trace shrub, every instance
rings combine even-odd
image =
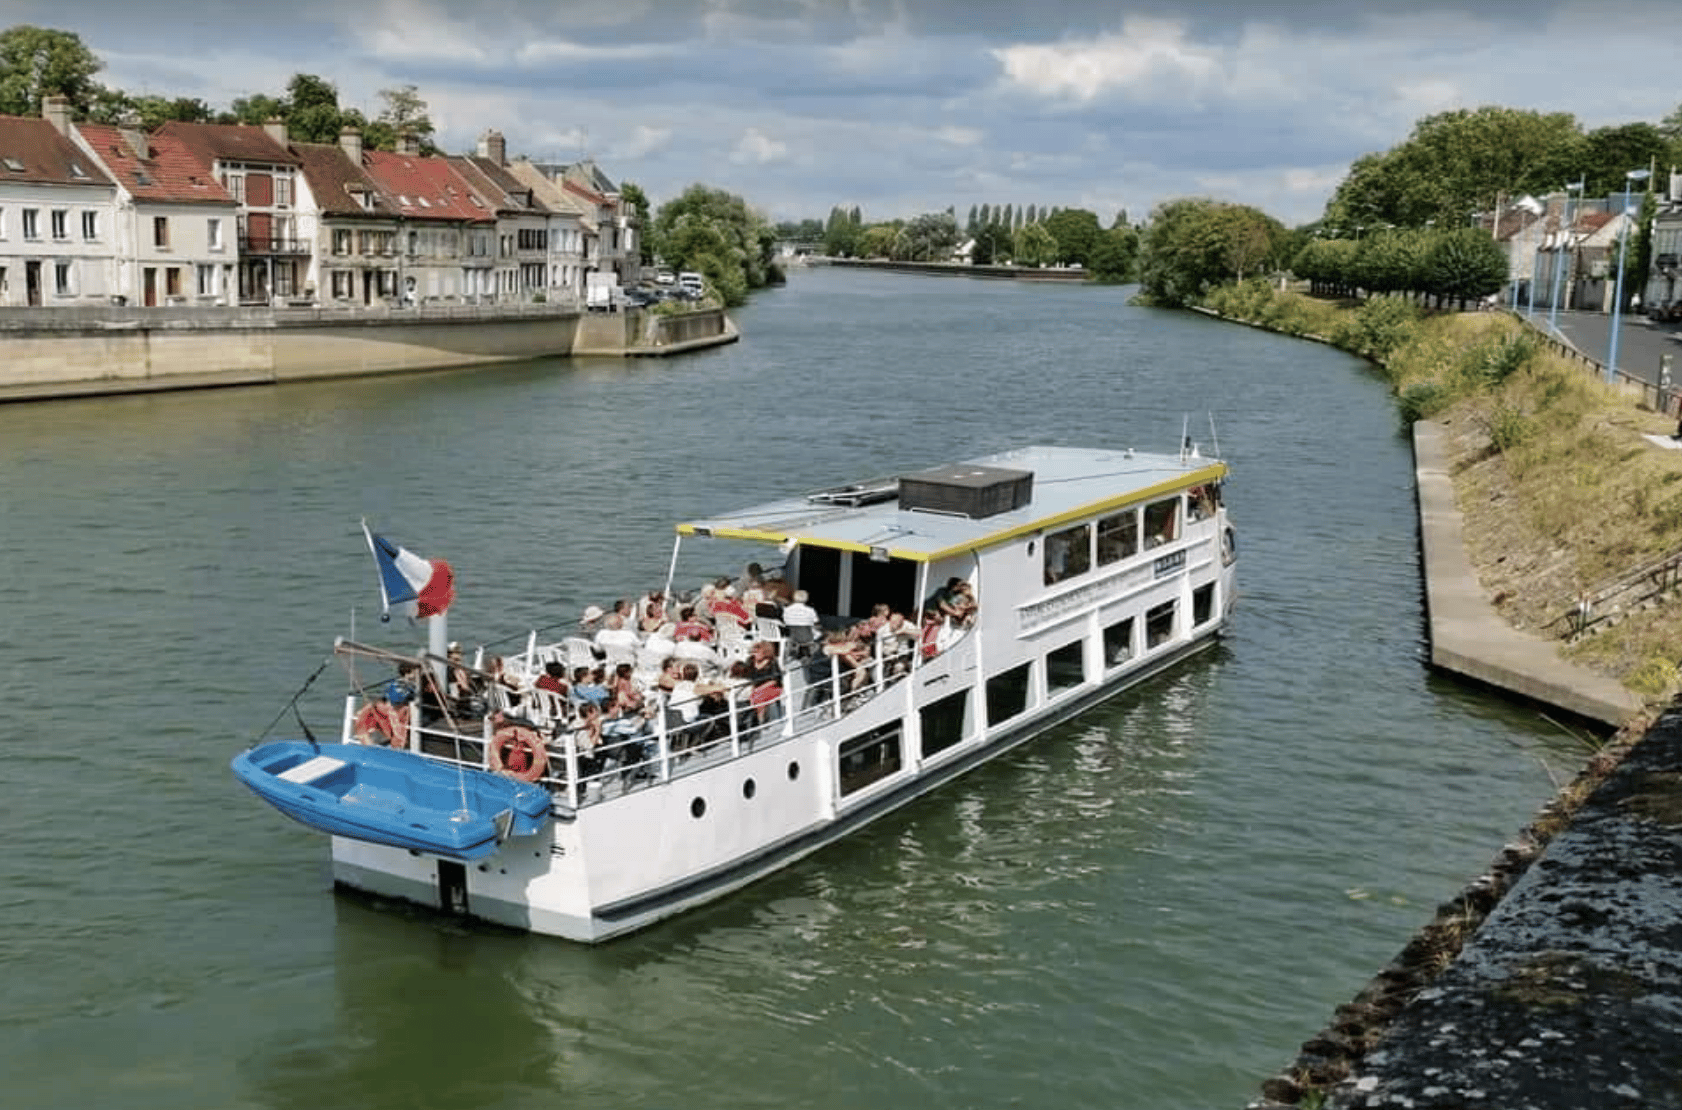
[[[1536,433],[1535,421],[1526,413],[1515,406],[1499,403],[1482,422],[1496,451],[1504,453],[1529,441]]]
[[[1678,679],[1677,667],[1664,657],[1650,657],[1625,679],[1625,685],[1634,692],[1644,697],[1655,698],[1664,696],[1674,689]]]
[[[1366,300],[1356,311],[1346,333],[1351,348],[1364,352],[1381,361],[1403,345],[1420,337],[1419,312],[1408,301],[1395,297],[1373,297]]]
[[[1492,338],[1479,352],[1481,363],[1480,368],[1486,384],[1492,386],[1501,385],[1514,373],[1525,366],[1539,349],[1539,340],[1527,330],[1516,330]]]
[[[1428,419],[1445,409],[1455,399],[1436,381],[1419,381],[1407,387],[1398,397],[1398,405],[1404,428],[1419,420]]]

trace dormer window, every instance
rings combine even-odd
[[[72,177],[82,179],[86,179],[88,176],[85,170],[75,161],[69,162],[69,170]]]
[[[6,169],[16,172],[23,172],[25,167],[22,161],[14,157],[8,157],[0,159],[0,164],[4,165]]]
[[[430,208],[430,201],[425,197],[423,196],[418,198],[419,203],[422,208]]]

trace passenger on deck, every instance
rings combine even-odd
[[[918,639],[918,630],[899,612],[893,610],[877,633],[878,652],[884,663],[885,675],[895,677],[909,672]]]
[[[538,677],[534,684],[535,688],[558,696],[563,699],[567,698],[569,693],[565,665],[554,661],[544,664],[544,674]]]
[[[965,583],[961,577],[950,577],[944,586],[935,591],[925,603],[925,607],[937,610],[942,617],[956,624],[962,619],[964,613],[960,588]]]
[[[849,632],[835,631],[828,634],[822,649],[822,655],[837,662],[840,666],[843,692],[856,692],[870,680],[869,669],[870,657],[868,647]]]
[[[645,702],[644,694],[635,680],[633,663],[621,662],[616,666],[613,674],[608,683],[610,701],[631,711],[641,711]]]
[[[634,653],[640,642],[637,632],[625,626],[622,616],[616,612],[606,616],[602,629],[595,634],[594,642],[604,655],[613,653],[616,649],[623,654],[628,655]]]
[[[686,639],[709,642],[714,638],[711,626],[697,614],[695,607],[689,606],[680,610],[679,620],[675,629],[675,639],[680,643]]]
[[[654,631],[666,622],[666,604],[663,591],[657,588],[650,591],[640,604],[639,624],[642,631],[646,633]]]
[[[738,600],[734,586],[726,586],[722,592],[715,594],[712,606],[712,612],[714,621],[733,620],[739,627],[746,628],[752,623],[752,613]]]
[[[506,669],[502,657],[492,655],[487,662],[487,676],[486,680],[491,696],[491,708],[503,707],[511,710],[517,709],[523,699],[524,687],[519,678]]]
[[[763,588],[764,572],[762,566],[757,562],[749,562],[746,567],[743,576],[736,581],[734,585],[739,595],[745,595],[750,588]]]
[[[574,670],[570,697],[575,705],[593,704],[599,709],[605,705],[609,697],[609,693],[605,684],[602,670],[598,668],[579,667]]]
[[[958,581],[954,603],[956,614],[951,621],[955,627],[966,628],[973,626],[978,612],[978,605],[973,586],[966,580]]]
[[[782,682],[783,671],[778,658],[777,645],[770,641],[761,640],[754,643],[743,666],[743,676],[748,687],[748,702],[752,709],[755,723],[762,725],[777,718],[780,712],[778,704],[783,691]]]
[[[920,630],[920,639],[921,651],[924,659],[931,659],[938,655],[942,647],[941,640],[946,624],[945,616],[937,607],[924,608]]]
[[[412,696],[412,689],[402,681],[394,680],[374,692],[372,701],[358,714],[353,724],[353,735],[358,743],[374,746],[387,746],[398,749],[408,749],[411,723],[410,703]]]
[[[715,673],[719,668],[720,662],[717,653],[702,640],[695,629],[691,629],[686,635],[680,635],[672,654],[676,659],[694,663],[705,673]]]

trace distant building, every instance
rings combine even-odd
[[[108,174],[73,138],[67,99],[48,96],[43,119],[0,116],[0,306],[41,306],[105,303],[118,289],[113,238],[117,187]]]

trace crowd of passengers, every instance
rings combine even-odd
[[[407,747],[412,706],[418,701],[423,729],[447,718],[459,731],[490,716],[494,728],[509,723],[534,729],[557,750],[563,750],[570,731],[581,775],[592,776],[613,768],[650,771],[659,715],[664,714],[670,750],[684,759],[695,749],[731,736],[732,727],[747,743],[782,719],[786,674],[804,668],[809,708],[904,676],[918,653],[932,659],[957,632],[973,625],[979,608],[972,585],[954,577],[928,597],[916,623],[886,603],[874,605],[871,616],[828,629],[805,593],[750,563],[741,579],[718,578],[688,595],[669,599],[658,587],[637,600],[619,599],[608,612],[592,604],[582,613],[569,662],[548,661],[536,676],[517,673],[496,656],[485,658],[481,669],[467,666],[459,644],[450,644],[443,690],[412,666],[376,694],[357,716],[353,731],[359,742]],[[583,646],[587,642],[590,663],[580,662]]]

